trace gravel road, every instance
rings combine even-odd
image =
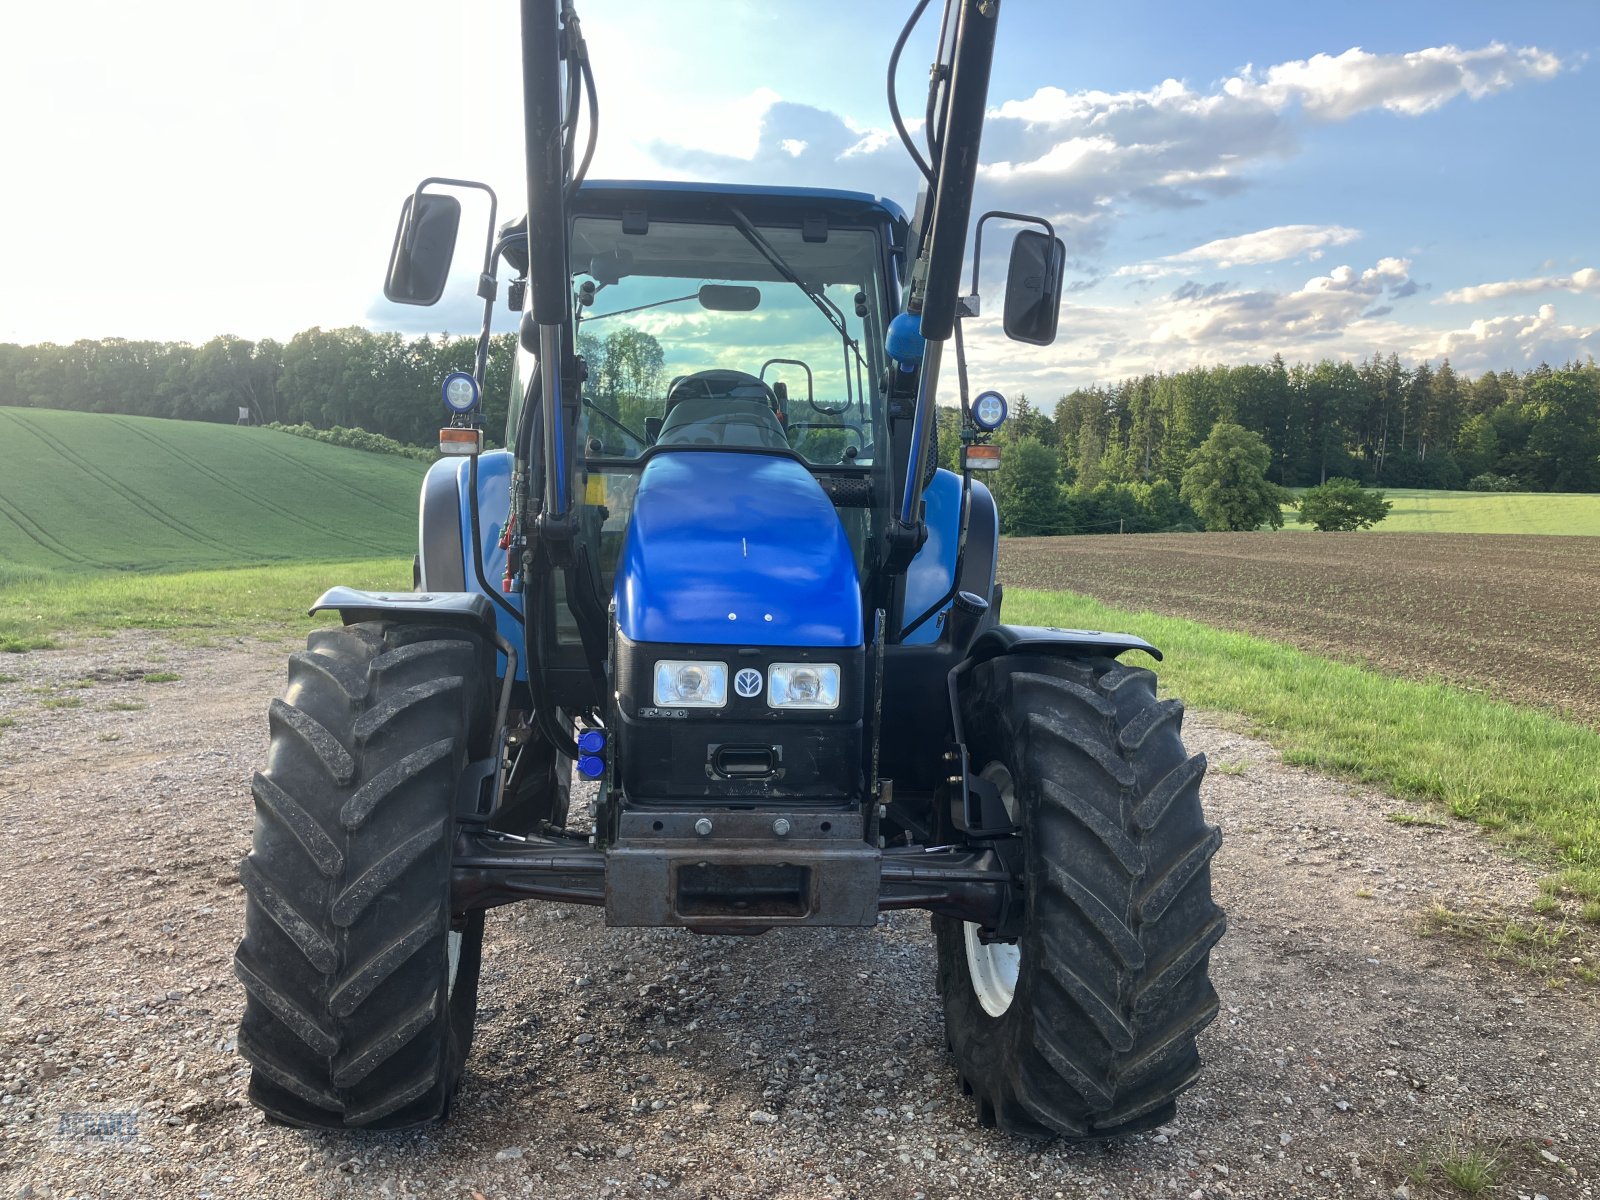
[[[243,1100],[246,1071],[232,1043],[242,997],[229,969],[243,908],[235,870],[250,835],[249,774],[265,751],[265,702],[281,688],[286,642],[231,643],[206,649],[141,633],[0,660],[0,1196],[26,1197],[529,1196],[616,1197],[1209,1197],[1450,1195],[1437,1181],[1407,1182],[1413,1167],[1480,1144],[1502,1162],[1494,1197],[1590,1197],[1600,1186],[1600,1013],[1593,988],[1555,989],[1423,932],[1423,913],[1437,901],[1467,912],[1528,911],[1538,875],[1469,828],[1395,824],[1396,800],[1284,766],[1267,746],[1200,714],[1188,719],[1188,742],[1212,757],[1206,802],[1226,835],[1213,875],[1232,928],[1212,958],[1223,1013],[1201,1039],[1207,1070],[1169,1127],[1107,1146],[1020,1144],[979,1126],[945,1055],[926,917],[900,913],[872,930],[710,940],[679,932],[607,931],[592,910],[525,905],[490,916],[476,1045],[455,1115],[445,1126],[413,1134],[325,1135],[268,1127]]]

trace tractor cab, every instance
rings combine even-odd
[[[789,457],[832,495],[888,495],[891,484],[887,406],[885,334],[898,306],[898,277],[905,254],[906,219],[897,206],[864,194],[839,191],[650,183],[594,182],[583,185],[574,201],[568,258],[574,309],[574,351],[582,363],[577,381],[572,492],[584,527],[599,538],[600,590],[609,595],[638,484],[651,458],[670,451],[715,449],[729,454]],[[838,509],[859,571],[870,574],[875,550],[868,505]],[[515,429],[538,355],[520,352],[508,428]],[[502,233],[513,270],[527,261],[515,247],[521,224]]]

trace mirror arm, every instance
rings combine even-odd
[[[482,266],[480,270],[477,295],[484,300],[484,311],[475,356],[473,374],[481,395],[484,389],[495,295],[494,260],[497,247],[496,238],[497,196],[493,188],[483,182],[447,177],[429,177],[420,182],[415,191],[412,212],[417,211],[422,193],[432,184],[478,190],[488,195],[489,210]],[[417,232],[414,222],[409,232],[407,251],[415,248],[411,241]]]
[[[974,236],[974,251],[972,280],[970,294],[977,295],[979,291],[979,265],[981,261],[981,247],[984,223],[992,219],[1008,220],[1039,226],[1050,240],[1054,240],[1056,236],[1052,223],[1042,217],[999,210],[992,210],[982,214],[977,223]]]
[[[763,363],[758,376],[764,383],[766,370],[773,365],[790,365],[800,367],[806,374],[808,388],[807,395],[807,403],[814,407],[815,394],[812,370],[804,360],[785,358],[772,358]]]
[[[488,196],[490,207],[485,242],[483,262],[479,275],[493,273],[493,258],[496,247],[495,234],[495,226],[497,211],[497,197],[492,187],[482,182],[448,177],[430,177],[421,181],[415,191],[415,195],[419,198],[429,185],[440,185],[472,189],[482,191]]]

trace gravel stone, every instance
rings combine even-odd
[[[383,1135],[311,1133],[266,1125],[244,1097],[249,1074],[233,1040],[243,996],[230,967],[243,911],[236,871],[251,834],[250,778],[266,752],[266,701],[282,689],[288,641],[226,641],[208,648],[147,634],[121,634],[61,650],[6,657],[0,716],[12,717],[0,753],[0,1101],[0,1197],[429,1197],[936,1198],[1411,1197],[1406,1172],[1463,1132],[1510,1150],[1494,1194],[1575,1198],[1600,1193],[1600,1141],[1593,1137],[1600,1034],[1593,993],[1555,990],[1420,929],[1428,907],[1527,914],[1539,874],[1464,824],[1402,826],[1386,819],[1402,801],[1295,769],[1225,719],[1189,713],[1189,747],[1249,770],[1207,778],[1207,814],[1225,830],[1213,877],[1231,927],[1212,958],[1222,1011],[1202,1036],[1203,1073],[1168,1125],[1110,1147],[1017,1142],[984,1127],[961,1092],[945,1050],[927,917],[895,912],[870,930],[777,931],[760,938],[704,938],[680,931],[608,929],[595,909],[518,904],[488,915],[477,1040],[449,1123]],[[101,677],[81,709],[42,709],[28,687]],[[129,1141],[73,1136],[72,1114],[131,1114]],[[141,682],[154,669],[182,674],[181,690]],[[142,710],[109,711],[114,699],[145,701]]]

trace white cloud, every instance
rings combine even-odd
[[[1323,352],[1310,344],[1335,339],[1363,320],[1363,314],[1386,288],[1399,288],[1409,281],[1409,261],[1390,257],[1360,272],[1344,264],[1290,292],[1183,288],[1151,306],[1148,342],[1154,347],[1199,347],[1210,360],[1241,361],[1299,347],[1311,358]]]
[[[1270,67],[1262,74],[1248,68],[1224,84],[1224,93],[1238,100],[1256,99],[1279,111],[1296,104],[1318,119],[1342,120],[1376,107],[1409,117],[1427,113],[1462,94],[1478,99],[1526,80],[1547,80],[1557,75],[1563,66],[1558,56],[1533,48],[1512,48],[1498,42],[1470,51],[1449,45],[1400,54],[1376,55],[1355,47],[1336,56],[1323,54]]]
[[[1418,343],[1414,351],[1418,357],[1450,357],[1453,363],[1466,367],[1501,367],[1509,363],[1531,365],[1544,361],[1558,363],[1600,354],[1600,325],[1583,326],[1561,323],[1554,305],[1545,303],[1534,313],[1475,320],[1465,329],[1446,331]]]
[[[1441,329],[1392,318],[1385,300],[1413,286],[1406,258],[1387,257],[1364,269],[1344,265],[1286,292],[1190,282],[1170,293],[1133,304],[1077,304],[1070,295],[1062,306],[1061,335],[1053,347],[1037,349],[1003,341],[990,319],[981,337],[976,330],[966,339],[976,384],[1026,392],[1047,406],[1073,387],[1151,372],[1171,372],[1220,363],[1265,362],[1279,352],[1290,364],[1327,358],[1353,361],[1393,352],[1408,362],[1449,358],[1457,370],[1474,374],[1490,369],[1523,368],[1600,356],[1600,325],[1561,319],[1551,304],[1529,314],[1474,320],[1463,328]]]
[[[1342,226],[1298,224],[1278,226],[1232,237],[1217,239],[1192,248],[1148,263],[1132,264],[1117,268],[1112,274],[1121,277],[1148,278],[1169,274],[1194,266],[1213,266],[1223,269],[1276,262],[1303,256],[1313,261],[1321,257],[1326,247],[1348,244],[1361,236],[1360,231]]]
[[[1239,265],[1251,265],[1279,261],[1320,252],[1325,247],[1348,244],[1362,236],[1358,230],[1336,225],[1299,225],[1277,226],[1233,237],[1214,240],[1167,258],[1169,262],[1211,264],[1224,269]]]
[[[1548,291],[1562,290],[1574,293],[1600,292],[1600,270],[1591,267],[1575,271],[1569,276],[1538,277],[1515,280],[1493,282],[1456,289],[1445,294],[1439,302],[1453,304],[1468,304],[1510,297],[1533,295]]]
[[[1069,270],[1086,288],[1106,275],[1098,261],[1122,213],[1132,206],[1173,210],[1194,207],[1245,188],[1255,168],[1296,153],[1299,132],[1310,123],[1340,121],[1371,110],[1416,117],[1460,96],[1481,97],[1522,82],[1548,79],[1565,68],[1561,58],[1542,49],[1494,44],[1476,49],[1443,46],[1384,56],[1356,49],[1244,71],[1206,88],[1171,79],[1143,90],[1072,92],[1049,86],[992,107],[984,131],[975,207],[1039,213],[1052,221],[1069,247]],[[668,174],[784,185],[828,185],[903,196],[913,175],[894,132],[867,127],[825,109],[773,98],[761,114],[749,148],[651,140],[644,148]],[[1163,259],[1118,268],[1113,274],[1138,283],[1212,267],[1224,270],[1298,259],[1313,261],[1362,235],[1341,224],[1286,224],[1209,242]],[[1404,280],[1388,297],[1399,300],[1420,286]]]
[[[1148,90],[1070,92],[1051,86],[994,108],[984,142],[990,181],[1014,187],[1049,178],[1060,210],[1083,210],[1084,206],[1130,197],[1157,205],[1188,206],[1241,185],[1241,174],[1251,163],[1293,152],[1297,128],[1304,120],[1341,121],[1375,109],[1416,117],[1463,95],[1477,99],[1525,81],[1545,81],[1564,69],[1560,57],[1546,51],[1493,44],[1473,50],[1444,45],[1401,54],[1375,55],[1357,48],[1245,71],[1205,91],[1171,78]]]
[[[1327,275],[1311,278],[1300,290],[1300,294],[1339,292],[1369,296],[1378,294],[1386,287],[1400,288],[1409,282],[1410,260],[1385,256],[1375,266],[1364,271],[1358,276],[1351,267],[1345,265],[1336,268]]]
[[[1559,56],[1533,47],[1510,47],[1497,42],[1468,51],[1449,44],[1398,54],[1374,54],[1355,47],[1336,55],[1323,54],[1270,66],[1260,72],[1250,65],[1206,94],[1170,77],[1152,89],[1116,92],[1088,91],[1069,93],[1058,87],[1043,87],[1029,97],[1000,104],[994,114],[1034,125],[1093,127],[1164,111],[1215,115],[1240,104],[1260,105],[1278,113],[1297,106],[1318,118],[1340,120],[1377,107],[1410,117],[1428,112],[1464,93],[1475,100],[1523,81],[1551,79],[1564,68]]]
[[[1077,218],[1067,235],[1074,254],[1101,249],[1120,210],[1128,204],[1181,210],[1242,189],[1253,166],[1295,153],[1298,133],[1309,122],[1340,121],[1374,109],[1415,117],[1462,95],[1478,98],[1525,81],[1546,80],[1564,68],[1561,59],[1547,51],[1494,44],[1474,50],[1445,46],[1383,56],[1357,49],[1245,71],[1207,89],[1169,79],[1150,89],[1113,92],[1045,87],[992,108],[983,135],[978,204],[1040,213],[1055,221]],[[769,98],[749,144],[693,147],[659,140],[649,144],[649,153],[666,169],[703,177],[802,185],[826,179],[835,185],[895,195],[907,181],[907,165],[897,139],[888,130],[865,128],[825,109]],[[1340,226],[1283,226],[1195,248],[1189,261],[1244,265],[1318,253],[1357,236]]]

